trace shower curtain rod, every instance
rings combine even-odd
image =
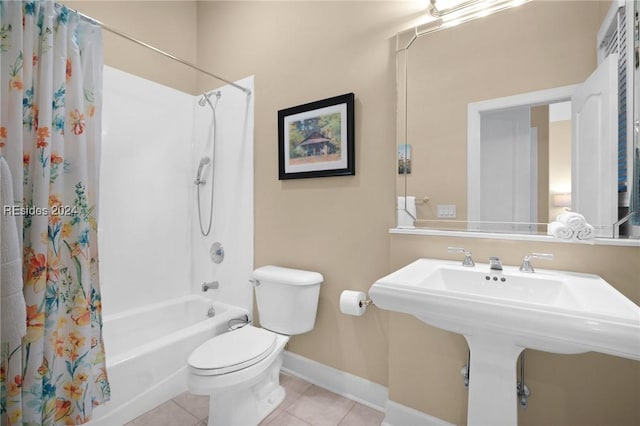
[[[125,33],[110,27],[102,22],[97,20],[74,9],[69,8],[67,9],[72,10],[85,20],[97,24],[105,30],[149,49],[166,57],[170,58],[204,74],[226,83],[242,91],[248,95],[251,95],[251,90],[219,76],[211,73],[189,62],[164,51],[149,44],[139,40]]]

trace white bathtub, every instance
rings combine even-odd
[[[228,320],[248,315],[245,309],[220,303],[198,295],[191,295],[170,301],[103,317],[103,334],[105,345],[108,375],[111,387],[111,400],[106,404],[95,409],[91,425],[121,425],[187,390],[186,379],[187,375],[186,362],[191,352],[206,340],[228,330]],[[215,316],[211,318],[206,314],[212,305],[215,310]]]

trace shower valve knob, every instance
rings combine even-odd
[[[210,255],[211,259],[214,263],[219,264],[224,260],[225,252],[223,247],[221,243],[217,242],[216,242],[212,244],[210,251]]]

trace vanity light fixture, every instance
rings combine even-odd
[[[476,0],[430,0],[431,6],[430,14],[436,18],[439,18],[443,16],[453,12],[458,11],[473,4],[477,4],[479,2]]]
[[[429,4],[425,22],[409,29],[399,33],[396,41],[398,51],[407,50],[416,39],[425,35],[463,23],[475,19],[490,15],[497,12],[522,5],[531,0],[427,0]]]
[[[521,5],[530,0],[431,0],[431,5],[430,14],[435,18],[441,20],[441,24],[438,29],[442,29],[455,26],[455,25],[492,14],[503,10]]]

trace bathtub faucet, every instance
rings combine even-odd
[[[202,285],[202,291],[205,292],[210,289],[218,289],[219,287],[219,283],[216,281],[212,281],[214,282],[208,282],[210,283],[204,282]]]

